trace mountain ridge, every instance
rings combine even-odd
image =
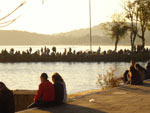
[[[24,31],[8,30],[0,30],[0,45],[89,45],[89,28],[83,28],[81,29],[75,30],[67,32],[60,33],[49,35],[40,34],[31,32]],[[93,45],[114,45],[114,40],[111,39],[109,35],[108,35],[106,30],[103,29],[103,23],[92,27],[92,41]],[[130,40],[128,35],[127,37],[119,42],[119,45],[130,45]],[[150,36],[150,32],[146,32],[146,45],[150,45],[150,40],[148,39]],[[138,37],[135,43],[136,45],[141,43],[141,41]]]

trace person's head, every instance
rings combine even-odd
[[[129,70],[126,70],[123,75],[126,76],[129,72]]]
[[[49,76],[45,73],[42,73],[40,77],[41,81],[42,82],[47,81],[48,77]]]
[[[149,63],[148,61],[147,66],[150,66],[150,62]]]
[[[7,88],[5,84],[2,82],[0,82],[0,90]]]
[[[136,64],[135,67],[136,69],[141,70],[141,66],[138,64]]]
[[[150,65],[145,67],[147,68],[145,69],[150,70]]]
[[[136,64],[135,66],[137,70],[138,69],[140,71],[145,71],[145,70],[140,64]]]
[[[135,61],[133,60],[130,61],[131,66],[134,66],[135,65]]]
[[[59,73],[57,73],[57,72],[52,75],[52,80],[54,83],[57,82],[64,82],[63,78],[61,77]]]

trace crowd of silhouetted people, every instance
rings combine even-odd
[[[128,49],[120,50],[116,52],[111,50],[105,51],[101,51],[101,50],[100,46],[97,50],[98,51],[76,51],[69,48],[69,50],[66,49],[65,48],[63,52],[57,52],[57,48],[56,47],[52,47],[52,49],[46,47],[39,49],[41,50],[33,51],[31,47],[28,50],[24,51],[15,51],[13,48],[8,51],[6,49],[1,51],[0,56],[0,62],[102,62],[128,62],[131,60],[129,59],[134,59],[137,61],[148,61],[150,58],[150,49],[145,49],[139,50],[141,49],[136,49],[132,52],[129,50]]]
[[[150,79],[150,63],[149,61],[146,67],[147,68],[142,67],[140,64],[136,64],[134,60],[131,60],[131,64],[129,68],[129,69],[124,72],[123,77],[124,82],[128,84],[139,85],[143,84],[143,81],[147,79]]]
[[[67,99],[67,96],[66,85],[63,79],[60,75],[59,73],[54,73],[52,76],[52,82],[49,81],[47,73],[42,73],[40,77],[41,83],[39,84],[39,88],[33,100],[33,102],[32,104],[28,106],[28,109],[36,107],[41,108],[57,106],[62,104],[66,103]],[[2,82],[0,82],[0,113],[13,113],[15,112],[14,99],[13,92],[7,88],[5,84]]]

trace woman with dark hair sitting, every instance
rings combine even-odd
[[[54,73],[52,76],[52,80],[54,84],[55,96],[54,102],[56,106],[57,105],[58,105],[66,102],[67,98],[66,87],[65,83],[63,79],[59,74],[60,73]]]
[[[14,113],[15,109],[14,104],[14,99],[13,92],[7,88],[5,84],[2,82],[0,82],[0,113]]]

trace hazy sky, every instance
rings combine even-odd
[[[12,24],[2,29],[7,29],[20,30],[34,32],[46,34],[52,34],[62,32],[64,32],[76,29],[89,27],[89,0],[45,0],[45,2],[43,6],[42,4],[42,0],[25,0],[28,2],[27,3],[11,16],[6,20],[12,19],[20,15],[22,16],[16,21]],[[113,13],[122,11],[121,10],[121,0],[91,0],[92,2],[92,26],[101,23],[101,22],[110,21],[110,18]],[[23,0],[0,0],[0,17],[1,17],[9,12],[19,5]]]

